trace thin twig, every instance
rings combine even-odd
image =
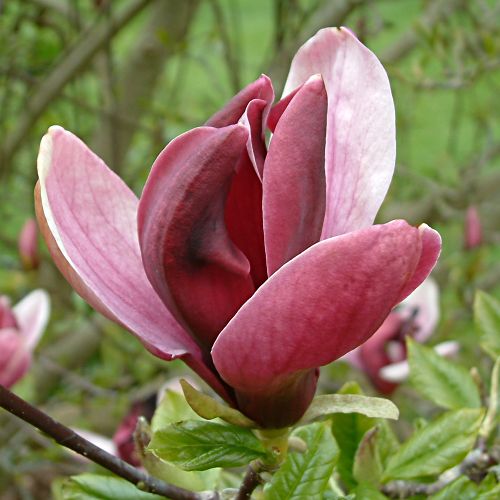
[[[244,478],[236,497],[236,500],[249,500],[251,497],[253,491],[262,483],[262,479],[259,474],[262,468],[263,463],[259,460],[254,460],[248,467]]]
[[[142,490],[176,500],[219,500],[218,492],[210,492],[196,493],[164,482],[149,475],[101,449],[77,434],[73,430],[54,420],[48,415],[17,396],[0,384],[0,406],[16,416],[34,426],[54,439],[57,443],[68,448],[100,465],[137,486]]]

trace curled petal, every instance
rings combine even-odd
[[[374,54],[368,49],[347,29],[327,28],[320,31],[300,48],[293,60],[284,91],[285,96],[315,74],[321,74],[324,80],[328,96],[327,139],[326,146],[326,211],[322,237],[326,238],[356,230],[371,225],[388,189],[393,174],[395,159],[395,117],[394,106],[387,74]]]
[[[297,93],[284,112],[276,127],[265,164],[263,191],[264,233],[268,274],[272,274],[283,264],[300,253],[320,239],[325,211],[325,182],[324,161],[327,99],[324,85],[321,77],[312,77]]]
[[[396,303],[401,292],[418,270],[424,242],[420,231],[403,221],[394,221],[387,224],[372,227],[323,241],[313,246],[287,263],[268,279],[241,308],[219,336],[211,351],[215,365],[222,378],[239,392],[243,393],[248,405],[256,414],[246,414],[262,424],[262,420],[258,414],[259,400],[270,400],[273,388],[287,386],[287,381],[295,379],[300,371],[304,377],[310,377],[310,370],[333,361],[364,342],[377,330]],[[274,408],[275,415],[284,412],[279,408]],[[297,393],[298,401],[303,396]]]
[[[48,293],[40,289],[32,292],[23,298],[20,302],[15,305],[13,309],[17,322],[20,336],[23,338],[26,348],[32,351],[38,343],[46,327],[50,313],[50,299]]]
[[[204,346],[210,347],[218,334],[233,315],[254,291],[248,258],[233,243],[228,234],[224,218],[224,211],[227,197],[236,168],[245,149],[248,138],[247,129],[240,124],[221,128],[204,127],[188,131],[170,143],[155,161],[142,195],[139,210],[139,233],[145,269],[152,284],[168,306]]]
[[[74,287],[91,305],[135,334],[150,351],[165,359],[186,356],[202,371],[210,371],[203,359],[203,352],[172,316],[152,287],[145,274],[141,259],[136,226],[138,200],[131,190],[78,138],[60,127],[51,127],[42,141],[38,158],[39,188],[37,215],[45,238],[56,263],[61,271]],[[209,381],[221,394],[226,391],[214,373]]]

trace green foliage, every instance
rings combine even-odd
[[[171,424],[158,430],[154,433],[148,449],[161,458],[176,465],[186,471],[203,470],[219,467],[233,467],[247,465],[252,459],[267,458],[267,453],[262,444],[249,430],[234,426],[202,421],[186,421]]]
[[[337,413],[357,413],[374,418],[382,418],[397,419],[399,415],[399,410],[391,400],[375,397],[369,397],[357,394],[333,394],[329,395],[321,395],[314,398],[310,406],[300,421],[305,423],[330,416]]]
[[[67,479],[61,482],[55,490],[54,495],[56,500],[159,500],[164,497],[141,491],[132,484],[124,479],[93,474],[82,474]]]
[[[494,474],[490,474],[478,485],[465,476],[461,476],[459,477],[437,493],[430,497],[431,500],[495,500],[499,498],[500,494],[500,486]]]
[[[328,486],[328,482],[339,455],[339,449],[327,423],[315,423],[296,430],[293,435],[302,439],[307,445],[307,450],[303,453],[291,451],[286,460],[265,489],[264,494],[265,500],[297,500],[320,499]]]
[[[353,470],[354,458],[359,444],[366,432],[376,424],[376,420],[367,417],[361,414],[355,413],[344,414],[338,413],[332,415],[331,419],[332,425],[332,431],[340,450],[340,455],[338,463],[338,470],[343,481],[347,486],[352,487],[356,485],[352,470]],[[358,384],[352,383],[348,383],[338,392],[341,394],[356,394],[360,395],[362,392]]]
[[[388,462],[382,478],[384,482],[395,479],[412,479],[437,475],[460,462],[470,450],[474,444],[485,412],[480,409],[463,409],[446,412],[424,427],[415,432],[399,449]]]
[[[258,425],[238,411],[197,390],[185,380],[181,379],[181,384],[185,398],[191,408],[201,417],[208,420],[219,418],[229,423],[237,426],[254,428]]]
[[[481,336],[480,344],[483,349],[495,359],[500,355],[500,302],[488,294],[482,291],[477,291],[475,296],[474,307],[474,319],[478,330]]]
[[[465,407],[477,409],[480,405],[480,398],[478,389],[469,372],[463,367],[438,355],[435,351],[408,338],[408,358],[410,366],[410,380],[413,386],[423,395],[439,406],[449,409],[459,409]]]

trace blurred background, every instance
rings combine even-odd
[[[0,8],[0,295],[9,296],[13,305],[33,289],[44,288],[50,295],[52,306],[48,327],[35,352],[33,366],[14,389],[67,424],[111,436],[132,403],[152,395],[167,379],[185,371],[182,365],[164,363],[148,354],[134,338],[92,311],[70,288],[55,269],[41,240],[37,250],[18,244],[24,223],[34,216],[33,189],[37,178],[36,159],[40,139],[50,125],[59,124],[77,134],[139,194],[155,157],[174,136],[202,123],[236,92],[264,72],[272,77],[278,97],[284,84],[290,61],[299,46],[321,27],[347,25],[379,57],[389,73],[396,106],[398,151],[396,173],[378,221],[404,218],[415,224],[429,223],[443,235],[443,255],[433,275],[440,287],[441,321],[429,344],[452,339],[460,343],[459,359],[467,366],[477,365],[477,343],[471,314],[474,291],[480,288],[500,299],[500,2],[492,0],[70,0],[2,0]],[[0,411],[0,499],[49,498],[52,479],[92,468],[68,455],[33,430]],[[341,361],[324,370],[324,388],[336,389],[349,379],[359,379],[368,393],[376,393],[360,373]],[[425,407],[404,384],[393,396],[409,420]]]

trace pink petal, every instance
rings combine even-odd
[[[78,138],[60,127],[51,127],[42,141],[38,161],[38,168],[40,180],[38,216],[48,245],[61,272],[70,279],[76,290],[93,306],[137,335],[147,348],[155,354],[165,359],[187,356],[193,369],[213,374],[208,380],[222,395],[226,391],[203,360],[203,354],[197,345],[176,321],[153,289],[145,274],[140,253],[136,224],[138,200],[131,190]]]
[[[419,230],[402,221],[394,221],[387,224],[372,227],[323,241],[313,246],[280,268],[241,308],[219,336],[212,349],[214,364],[224,380],[236,389],[238,402],[245,401],[250,411],[239,405],[247,415],[261,423],[259,401],[272,401],[273,391],[287,386],[287,381],[294,380],[294,387],[302,386],[296,379],[312,377],[311,369],[331,362],[364,342],[374,333],[397,302],[401,291],[417,271],[417,267],[426,241]],[[297,392],[296,399],[302,398]]]
[[[425,224],[421,224],[418,229],[422,243],[422,252],[415,273],[407,283],[401,292],[398,302],[402,301],[420,285],[430,273],[437,261],[441,251],[441,238],[439,233]]]
[[[327,238],[371,225],[388,189],[393,174],[395,159],[395,111],[387,74],[374,54],[358,41],[352,33],[344,28],[327,28],[320,31],[300,48],[293,60],[284,92],[285,96],[307,80],[310,76],[319,73],[324,79],[328,97],[326,160],[326,183],[327,187],[326,212],[322,237]]]
[[[17,322],[20,336],[23,338],[27,349],[33,350],[38,343],[46,327],[50,313],[50,296],[43,290],[39,289],[32,292],[23,298],[20,302],[15,305],[13,309]]]
[[[325,211],[325,184],[324,161],[327,99],[322,78],[314,77],[303,86],[287,107],[277,125],[271,143],[265,166],[263,185],[264,234],[268,274],[272,274],[286,262],[300,253],[320,239]]]
[[[189,131],[174,140],[164,149],[155,162],[143,192],[139,209],[139,232],[144,264],[149,278],[158,293],[180,321],[187,325],[202,344],[210,347],[220,331],[239,308],[254,291],[248,260],[230,239],[224,221],[224,210],[227,196],[235,170],[245,150],[248,137],[247,129],[240,124],[219,129],[204,127]]]
[[[412,337],[419,342],[424,342],[431,336],[435,329],[439,320],[439,290],[437,284],[431,277],[427,277],[400,305],[397,313],[405,319],[407,319],[417,311],[414,321],[414,325],[416,330]]]
[[[17,329],[17,322],[14,314],[11,307],[10,299],[6,296],[0,296],[0,329],[8,328],[12,328]]]
[[[271,80],[266,75],[262,75],[256,80],[248,85],[235,96],[219,111],[212,116],[205,124],[207,126],[219,128],[237,123],[245,112],[250,101],[257,99],[272,103],[274,99],[274,93]]]
[[[0,384],[8,388],[12,386],[26,374],[31,364],[31,353],[27,348],[23,339],[15,329],[11,328],[0,329]]]
[[[292,100],[303,85],[301,85],[289,93],[272,107],[269,114],[267,125],[270,131],[274,133],[276,126],[282,115]]]

